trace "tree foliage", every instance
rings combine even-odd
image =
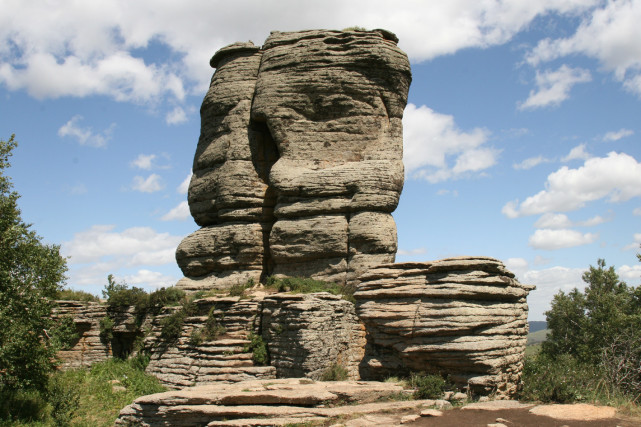
[[[581,276],[587,285],[583,292],[575,289],[567,294],[561,292],[554,297],[551,308],[546,314],[548,325],[550,332],[541,349],[541,356],[554,360],[565,354],[586,366],[597,367],[608,381],[619,390],[637,395],[641,395],[641,287],[634,288],[621,281],[612,266],[607,268],[604,260],[599,259],[596,267],[592,266]]]
[[[52,339],[52,328],[51,313],[53,306],[52,299],[61,288],[66,270],[66,261],[59,253],[59,246],[44,244],[31,226],[23,221],[17,203],[20,196],[13,189],[12,182],[5,172],[10,165],[9,160],[13,149],[17,146],[13,136],[7,141],[0,140],[0,325],[0,393],[18,389],[44,389],[53,364],[57,340]]]

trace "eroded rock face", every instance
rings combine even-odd
[[[361,282],[355,294],[359,318],[365,323],[368,343],[361,367],[361,376],[365,378],[382,378],[403,372],[422,371],[445,374],[461,386],[469,386],[472,392],[484,395],[493,392],[498,396],[510,396],[514,394],[520,381],[528,330],[526,297],[533,287],[519,283],[500,261],[485,257],[461,257],[423,263],[404,263],[384,265],[372,269],[361,277]]]
[[[177,251],[177,261],[186,277],[177,284],[184,289],[223,288],[252,279],[257,282],[268,275],[312,277],[342,283],[357,283],[358,276],[372,266],[394,261],[396,250],[396,226],[390,214],[397,206],[404,179],[402,159],[402,118],[411,78],[408,57],[396,46],[397,38],[387,31],[337,31],[317,30],[287,33],[272,32],[262,48],[249,43],[236,43],[218,51],[210,63],[216,70],[201,109],[201,134],[195,156],[189,194],[190,211],[201,229],[184,239]]]

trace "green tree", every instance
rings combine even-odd
[[[66,261],[59,253],[59,246],[44,244],[30,225],[23,222],[17,203],[20,196],[13,189],[12,182],[5,172],[10,165],[9,160],[13,149],[17,146],[13,134],[8,141],[0,140],[0,325],[0,394],[5,395],[16,390],[44,390],[53,366],[57,340],[53,338],[51,315],[54,297],[61,288],[65,279]]]

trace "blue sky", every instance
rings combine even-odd
[[[331,1],[95,1],[89,2],[0,0],[0,138],[7,140],[13,132],[18,142],[9,171],[20,197],[22,215],[47,242],[59,244],[69,260],[68,287],[99,293],[111,272],[120,280],[149,289],[174,284],[181,276],[173,255],[179,240],[197,229],[186,208],[186,189],[199,132],[199,108],[213,71],[207,63],[216,50],[235,41],[262,43],[271,30],[350,27],[385,28],[397,34],[412,63],[413,81],[404,120],[406,184],[396,213],[399,243],[398,261],[425,261],[460,255],[486,255],[502,259],[521,281],[538,286],[529,298],[531,320],[542,320],[555,292],[583,286],[580,274],[602,257],[632,286],[641,283],[641,265],[635,257],[641,243],[641,18],[641,1],[554,0],[544,1]]]

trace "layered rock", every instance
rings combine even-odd
[[[520,381],[528,330],[526,297],[533,287],[519,283],[500,261],[485,257],[459,257],[424,263],[407,263],[382,265],[361,276],[361,283],[354,296],[357,301],[357,312],[367,331],[366,354],[361,366],[361,375],[369,379],[412,371],[423,371],[447,375],[460,386],[469,386],[472,392],[482,394],[495,393],[500,396],[513,396]]]
[[[330,293],[316,293],[314,294],[274,294],[264,298],[261,319],[262,335],[269,351],[270,364],[275,367],[277,378],[287,378],[306,377],[318,379],[335,364],[345,368],[350,379],[360,379],[359,364],[364,355],[365,331],[355,312],[354,304]]]
[[[61,351],[58,354],[63,369],[86,367],[98,362],[105,360],[112,355],[111,345],[100,338],[100,320],[107,315],[107,310],[106,306],[93,302],[63,301],[57,301],[57,305],[53,315],[54,321],[64,316],[70,316],[73,320],[76,327],[77,338],[71,344],[70,349]]]
[[[257,366],[252,359],[252,353],[245,350],[249,342],[248,335],[255,329],[260,319],[260,299],[242,299],[238,297],[212,297],[194,301],[197,306],[195,314],[185,318],[179,334],[176,339],[166,342],[161,335],[163,321],[180,307],[168,308],[151,322],[151,328],[144,342],[144,347],[150,354],[150,363],[145,371],[154,375],[167,387],[178,388],[213,382],[235,382],[259,378],[275,378],[276,370],[271,366]],[[210,317],[214,317],[220,328],[220,334],[204,342],[195,342],[192,335],[202,329]]]
[[[190,211],[201,229],[183,240],[177,251],[177,260],[186,277],[177,284],[184,289],[223,288],[252,279],[256,282],[268,275],[311,277],[343,283],[357,283],[357,277],[371,266],[394,261],[396,249],[396,228],[390,213],[396,208],[403,184],[402,143],[402,117],[411,78],[408,57],[396,46],[397,38],[387,31],[336,31],[318,30],[287,33],[272,32],[261,49],[250,43],[236,43],[220,50],[210,61],[216,70],[201,109],[201,134],[195,156],[189,195]]]
[[[324,424],[333,419],[352,418],[365,414],[379,414],[393,411],[414,410],[436,405],[440,402],[433,400],[396,401],[388,400],[404,391],[398,384],[374,382],[317,382],[307,379],[284,379],[286,380],[250,381],[230,385],[220,384],[203,386],[140,397],[121,411],[114,425],[119,426],[141,425],[168,426],[180,425],[189,426],[277,426],[311,424]],[[400,415],[395,421],[400,421]]]

